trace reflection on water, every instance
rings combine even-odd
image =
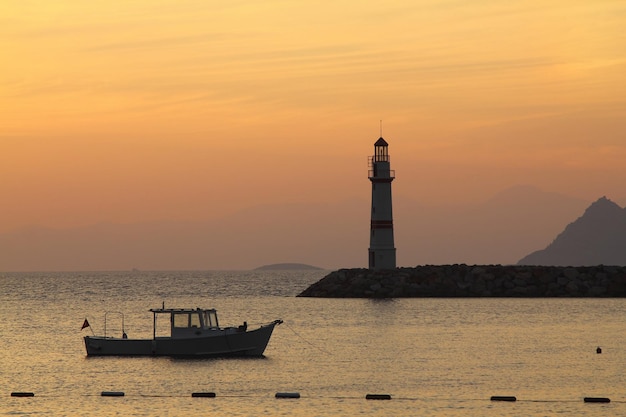
[[[325,272],[179,272],[5,274],[0,277],[0,364],[4,381],[0,393],[0,414],[58,414],[103,415],[119,413],[125,415],[382,415],[475,416],[626,414],[624,310],[626,299],[438,299],[348,300],[295,298],[296,293],[323,276]],[[126,330],[133,337],[151,337],[152,316],[148,309],[165,303],[169,306],[217,308],[224,326],[248,321],[250,326],[280,318],[286,322],[277,328],[262,359],[86,358],[82,338],[90,329],[79,330],[86,316],[97,334],[102,332],[105,311],[123,311]],[[392,401],[365,401],[367,393],[392,394]],[[610,397],[610,404],[583,404],[585,396]],[[515,395],[516,403],[489,402],[491,395]],[[275,392],[300,392],[301,399],[274,399]],[[13,391],[35,391],[35,398],[11,398]],[[100,397],[101,391],[124,391],[123,398]],[[191,398],[191,392],[216,392],[216,398]],[[596,354],[596,346],[602,346],[602,354]]]

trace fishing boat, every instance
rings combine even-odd
[[[275,320],[254,329],[248,329],[247,322],[235,327],[219,327],[216,309],[185,309],[167,308],[163,307],[148,310],[153,313],[153,338],[136,339],[130,338],[125,333],[122,314],[122,333],[121,337],[106,336],[106,313],[104,336],[85,336],[84,341],[88,356],[170,356],[193,357],[236,356],[262,356],[266,348],[275,326],[281,324],[283,320]],[[157,320],[169,319],[169,334],[157,335]],[[82,328],[90,327],[86,318]]]

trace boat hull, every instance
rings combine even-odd
[[[272,334],[274,328],[280,321],[278,320],[254,330],[246,331],[239,331],[235,329],[223,329],[206,332],[190,337],[181,338],[159,337],[152,339],[135,339],[94,336],[85,336],[84,341],[88,356],[164,356],[197,357],[242,356],[262,356]]]

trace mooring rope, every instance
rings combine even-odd
[[[315,345],[311,342],[306,339],[294,330],[289,324],[285,322],[284,324],[297,336],[305,342],[316,349],[321,351],[322,352],[332,356],[333,354],[327,350]]]

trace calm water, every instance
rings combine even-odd
[[[326,272],[101,272],[95,273],[0,273],[0,415],[50,415],[223,416],[294,415],[298,416],[373,415],[468,416],[626,415],[626,314],[626,299],[403,299],[387,301],[295,298],[297,293],[323,276]],[[286,322],[277,328],[262,359],[231,359],[187,360],[163,358],[86,358],[82,338],[90,329],[78,330],[87,317],[97,335],[102,333],[105,311],[124,312],[126,330],[130,337],[151,336],[152,315],[147,310],[164,302],[171,307],[217,307],[222,325],[248,322],[250,326],[280,318]],[[110,314],[107,329],[109,334],[121,333],[121,323]],[[367,393],[391,394],[392,401],[365,401]],[[610,397],[611,404],[584,404],[583,397]],[[516,403],[490,402],[492,395],[515,395]],[[301,399],[274,399],[276,392],[300,392]],[[191,398],[191,392],[215,391],[217,398]],[[10,398],[13,391],[35,392],[34,398]],[[101,391],[124,391],[125,397],[100,397]],[[604,353],[594,353],[598,345]]]

